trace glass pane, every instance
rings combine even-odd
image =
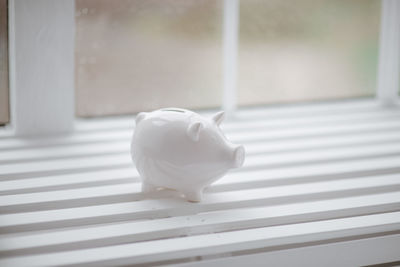
[[[342,98],[373,95],[376,87],[376,76],[380,11],[380,1],[374,0],[349,0],[345,1],[331,0],[267,0],[247,0],[240,3],[240,25],[239,66],[238,88],[239,104],[244,105],[325,99]]]
[[[196,108],[214,107],[220,105],[222,76],[221,63],[221,19],[222,11],[221,2],[216,0],[136,0],[132,1],[120,0],[76,0],[76,107],[78,116],[92,116],[129,113],[169,106]]]
[[[7,21],[7,0],[0,0],[0,125],[5,124],[9,121],[9,107],[8,86],[8,37],[7,30],[8,26]]]

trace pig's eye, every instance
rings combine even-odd
[[[167,111],[176,112],[185,113],[185,111],[184,110],[176,109],[162,109],[162,111]]]

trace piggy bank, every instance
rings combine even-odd
[[[187,200],[193,202],[201,201],[204,188],[223,176],[229,169],[242,167],[245,156],[245,151],[243,145],[236,145],[227,140],[219,127],[224,117],[224,112],[218,112],[210,118],[206,118],[186,109],[172,108],[166,108],[147,113],[143,112],[138,114],[136,118],[136,126],[131,145],[131,152],[132,158],[142,179],[142,192],[156,191],[160,188],[172,189],[182,192]]]

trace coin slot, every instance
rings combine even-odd
[[[185,111],[184,110],[176,109],[164,109],[161,111],[166,111],[177,112],[184,113]]]

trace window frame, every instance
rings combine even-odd
[[[73,132],[75,119],[74,98],[74,61],[75,1],[69,0],[53,1],[49,0],[32,3],[28,0],[9,0],[9,72],[10,94],[10,128],[16,136]],[[382,0],[377,87],[376,94],[377,100],[384,105],[393,105],[398,103],[398,97],[400,62],[400,32],[397,30],[400,24],[400,3],[395,0]],[[234,113],[237,108],[237,64],[239,21],[239,0],[224,0],[223,13],[223,83],[222,109],[226,110],[229,117],[234,117]],[[32,61],[39,56],[44,60]],[[54,62],[64,62],[59,65],[51,64]],[[53,49],[39,49],[42,47],[52,47]],[[51,16],[43,16],[43,14],[54,14]],[[33,33],[27,34],[27,29]]]

